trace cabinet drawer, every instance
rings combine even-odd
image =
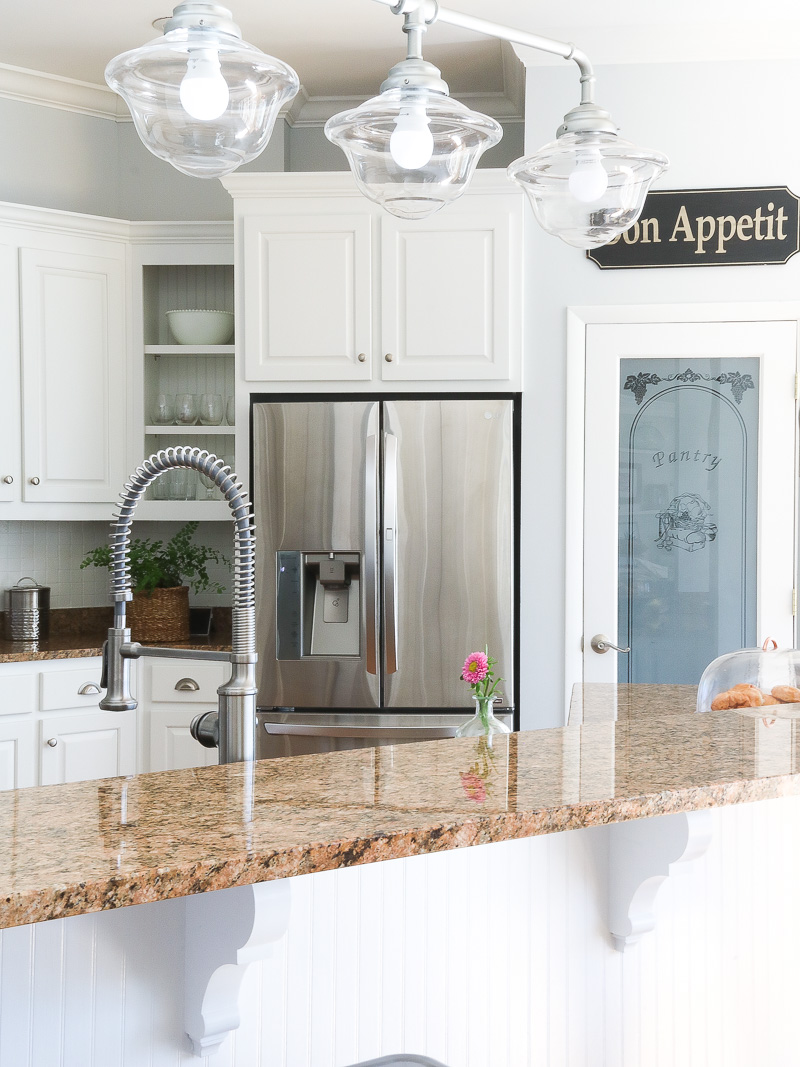
[[[36,675],[32,673],[0,673],[0,716],[27,714],[32,713],[36,707]]]
[[[217,690],[230,675],[230,667],[226,663],[205,663],[187,660],[154,662],[149,664],[151,684],[151,700],[155,703],[170,703],[215,704],[217,700]]]
[[[57,670],[42,672],[40,676],[41,688],[41,711],[47,711],[96,706],[101,698],[102,692],[99,686],[101,674],[101,660],[92,659],[79,669]]]

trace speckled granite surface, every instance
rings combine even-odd
[[[581,693],[584,713],[617,704],[618,716],[578,726],[499,737],[490,751],[482,740],[458,739],[146,775],[0,793],[0,928],[357,864],[613,822],[800,793],[796,722],[765,723],[730,711],[695,715],[692,687],[613,687]]]
[[[71,659],[100,656],[109,625],[114,621],[111,607],[95,608],[84,608],[53,609],[50,619],[49,636],[34,643],[5,640],[2,636],[4,615],[0,611],[0,663],[25,662],[59,659]],[[209,638],[193,640],[189,643],[169,645],[177,648],[230,649],[231,631],[230,608],[215,608],[215,621],[218,620],[218,627]]]

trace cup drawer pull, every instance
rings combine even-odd
[[[85,682],[78,690],[78,695],[86,696],[87,695],[100,695],[101,691],[100,687],[95,682]]]
[[[200,685],[193,679],[188,677],[184,677],[177,682],[174,687],[176,691],[186,691],[195,692],[199,691]]]

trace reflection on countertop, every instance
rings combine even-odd
[[[796,723],[785,721],[776,728],[729,712],[694,714],[694,687],[612,686],[580,694],[584,709],[617,709],[600,721],[496,737],[490,750],[483,739],[454,739],[203,768],[0,793],[0,928],[341,867],[571,829],[800,793]]]

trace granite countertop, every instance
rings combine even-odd
[[[86,658],[100,656],[108,628],[114,621],[111,607],[53,609],[50,620],[49,635],[34,643],[6,640],[0,637],[0,663],[31,662],[46,660]],[[231,639],[230,608],[214,608],[217,627],[208,637],[193,638],[185,643],[163,642],[166,647],[201,649],[210,650],[229,650]],[[3,613],[0,611],[0,635],[3,633]]]
[[[579,694],[585,719],[594,707],[599,719],[568,727],[498,736],[490,750],[481,739],[454,739],[176,771],[0,793],[0,928],[370,862],[614,822],[800,793],[798,741],[793,720],[764,720],[730,712],[694,714],[694,687],[642,686],[592,687]]]

